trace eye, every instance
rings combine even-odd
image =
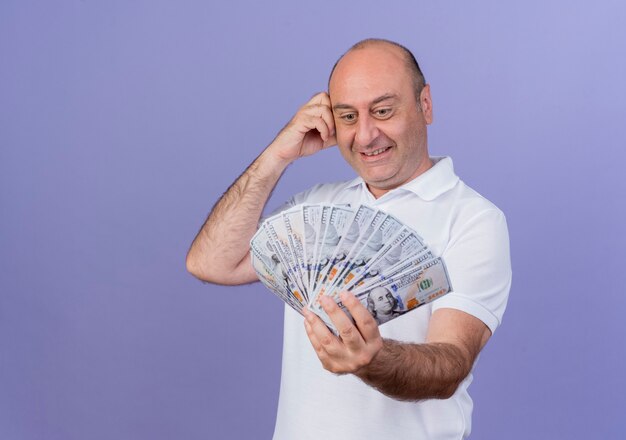
[[[391,108],[380,108],[373,111],[375,117],[383,119],[387,118],[391,116],[392,110]]]
[[[354,113],[346,113],[348,114],[341,115],[340,118],[346,122],[354,122],[356,119],[356,114]]]

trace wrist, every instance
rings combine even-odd
[[[295,159],[286,158],[281,155],[270,145],[262,152],[259,158],[262,162],[270,168],[281,172],[282,173]]]
[[[373,380],[373,372],[378,371],[382,362],[383,368],[386,361],[385,358],[385,351],[387,346],[394,343],[396,341],[385,339],[381,339],[382,343],[380,347],[372,357],[369,363],[365,364],[353,373],[354,375],[358,377],[362,380],[367,383],[371,383]]]

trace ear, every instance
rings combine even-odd
[[[420,104],[421,108],[425,121],[427,125],[431,124],[433,121],[433,108],[429,84],[426,84],[423,88],[420,94]]]

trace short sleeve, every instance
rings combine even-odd
[[[442,308],[454,308],[472,315],[484,322],[493,334],[500,323],[507,304],[512,278],[508,230],[504,214],[496,207],[480,212],[464,223],[453,228],[449,244],[442,256],[448,270],[453,292],[433,302],[433,311]]]

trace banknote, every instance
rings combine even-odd
[[[354,275],[356,268],[368,266],[381,252],[385,246],[385,242],[392,242],[395,237],[404,226],[401,222],[391,215],[380,212],[379,211],[366,231],[359,239],[359,243],[351,252],[348,258],[341,262],[339,273],[332,282],[331,286],[327,290],[324,294],[332,296],[337,300],[339,291],[344,290],[347,283],[346,279]]]
[[[313,303],[317,305],[317,299],[320,295],[324,295],[327,286],[326,283],[330,283],[338,272],[340,263],[347,258],[358,244],[360,239],[366,232],[372,221],[377,221],[375,219],[383,216],[374,209],[364,205],[361,205],[349,220],[346,232],[340,239],[334,249],[334,251],[323,269],[318,276],[319,281],[313,296],[314,298]]]
[[[322,250],[325,235],[332,206],[324,205],[320,206],[319,217],[315,223],[316,230],[315,241],[313,244],[312,259],[309,275],[309,283],[308,288],[309,292],[313,292],[316,282],[316,275],[318,270],[319,258],[320,253]],[[331,242],[330,246],[331,250],[334,245]]]
[[[295,266],[293,260],[290,256],[290,252],[288,244],[288,239],[283,223],[282,225],[282,215],[267,220],[262,226],[263,234],[260,234],[258,238],[260,242],[256,249],[262,249],[270,253],[272,260],[276,262],[275,265],[283,273],[290,290],[294,296],[303,302],[306,302],[304,289],[300,284],[295,270]]]
[[[397,237],[399,239],[387,252],[383,253],[374,261],[373,261],[359,277],[354,277],[345,287],[350,291],[354,285],[359,287],[370,284],[380,279],[385,279],[395,275],[415,265],[420,265],[425,261],[434,258],[432,254],[419,236],[412,232],[407,234],[403,234]]]
[[[353,292],[380,325],[413,309],[436,299],[452,290],[449,276],[443,259],[433,254],[423,236],[391,214],[367,205],[327,204],[298,204],[266,219],[251,239],[250,250],[252,265],[263,285],[300,314],[305,306],[318,315],[331,330],[337,332],[332,321],[323,310],[319,301],[322,295],[331,297],[349,315],[339,298],[339,293],[344,290]]]
[[[397,278],[388,279],[381,283],[353,291],[356,296],[380,325],[406,313],[411,310],[428,303],[442,296],[451,291],[451,285],[447,271],[441,259],[437,258],[428,262],[420,268],[415,268]],[[349,312],[340,301],[337,301],[339,306],[350,317]]]
[[[411,270],[396,278],[392,278],[378,284],[371,285],[367,288],[354,290],[355,296],[364,302],[379,324],[386,322],[419,306],[430,302],[446,294],[452,290],[448,273],[441,257],[427,262],[420,267]]]
[[[418,253],[411,256],[409,260],[404,260],[390,267],[384,268],[380,268],[381,270],[375,270],[369,273],[369,276],[352,285],[347,286],[347,290],[353,291],[351,290],[366,288],[374,284],[379,284],[385,282],[390,279],[394,279],[399,277],[417,267],[420,267],[424,264],[435,259],[432,253],[429,249],[425,248]]]
[[[289,254],[294,260],[289,262],[295,267],[296,275],[299,281],[299,285],[302,287],[305,300],[308,300],[307,291],[307,280],[305,274],[305,270],[303,242],[304,224],[302,206],[286,211],[282,214],[284,225],[284,229],[287,234],[289,249]]]
[[[335,286],[340,289],[347,289],[351,286],[359,283],[368,278],[376,275],[385,269],[399,262],[402,253],[401,244],[409,235],[414,235],[414,232],[409,228],[403,226],[397,234],[384,243],[382,248],[363,265],[357,264],[352,265],[344,274]]]
[[[264,256],[253,250],[251,253],[251,262],[257,273],[261,282],[278,297],[299,313],[302,313],[302,308],[306,305],[297,299],[289,290],[283,277],[279,274],[274,273],[271,269],[265,262]]]
[[[260,230],[257,234],[257,239],[252,241],[251,246],[251,262],[261,281],[277,295],[296,310],[300,312],[302,308],[305,304],[304,299],[297,291],[289,280],[276,254],[272,251],[265,248],[259,248],[258,244],[262,241],[265,230]]]
[[[316,256],[316,261],[314,265],[312,292],[316,292],[320,287],[324,276],[339,251],[340,245],[342,249],[347,246],[356,241],[359,232],[353,224],[353,218],[355,214],[352,209],[342,206],[331,206],[329,210],[322,212],[321,226],[325,226],[324,234],[320,236],[320,242],[318,246],[319,251]]]
[[[312,280],[312,272],[315,260],[315,250],[318,240],[318,236],[320,232],[320,227],[322,216],[322,206],[318,205],[303,205],[302,211],[304,234],[303,246],[305,279],[304,281],[309,292],[311,290]]]

